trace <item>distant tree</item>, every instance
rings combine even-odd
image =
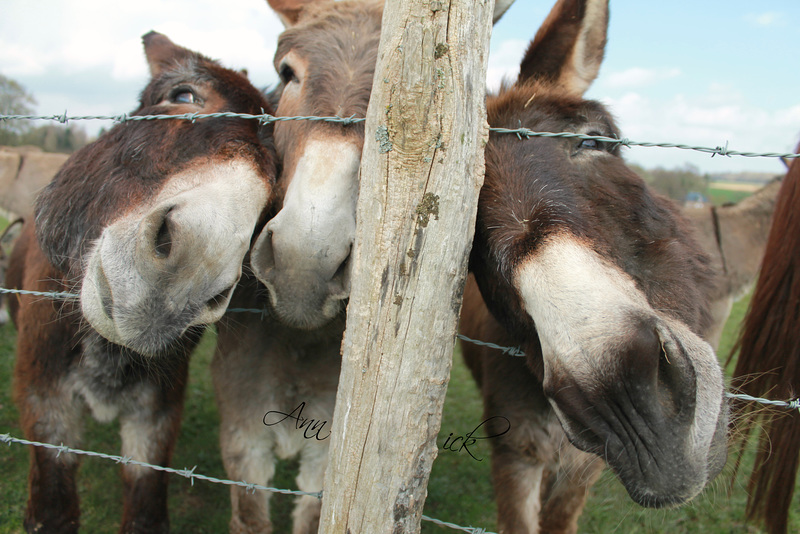
[[[0,145],[16,146],[25,145],[37,146],[48,152],[72,153],[88,143],[88,136],[82,127],[71,125],[48,124],[41,126],[35,126],[33,122],[22,120],[2,120],[0,124]],[[12,79],[0,74],[0,114],[7,115],[26,115],[33,114],[36,100],[22,85]]]
[[[35,128],[31,129],[18,136],[18,140],[17,145],[30,145],[37,146],[48,152],[53,152],[72,153],[88,143],[88,135],[82,127],[71,125],[65,125],[48,124]]]
[[[7,115],[19,115],[32,114],[37,100],[20,84],[12,79],[0,74],[0,114]],[[15,120],[16,121],[4,120],[0,122],[0,145],[5,144],[15,144],[16,137],[29,129],[29,125],[23,121]]]
[[[708,174],[702,174],[696,166],[687,163],[681,168],[667,169],[660,167],[653,169],[647,169],[637,166],[633,166],[637,173],[650,185],[657,191],[677,201],[682,203],[689,192],[697,192],[707,197],[708,193],[709,178]]]

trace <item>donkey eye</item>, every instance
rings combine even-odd
[[[281,80],[284,84],[288,84],[292,82],[296,82],[299,81],[293,68],[286,63],[282,63],[279,68],[279,76]]]
[[[197,102],[197,98],[195,94],[191,89],[185,88],[176,88],[170,93],[169,98],[170,102],[174,103],[185,104],[191,104]]]
[[[579,144],[578,149],[594,150],[605,150],[606,146],[604,142],[594,139],[582,139]],[[589,136],[603,136],[600,132],[593,131],[586,134]]]

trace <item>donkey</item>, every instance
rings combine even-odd
[[[734,385],[744,393],[759,396],[769,395],[775,398],[796,398],[800,385],[800,308],[800,259],[797,254],[800,243],[800,220],[797,209],[800,198],[800,163],[795,159],[781,185],[757,283],[743,323],[742,331],[732,354],[739,353],[733,375]],[[770,413],[766,416],[753,471],[748,487],[747,515],[749,519],[764,522],[768,534],[786,534],[788,527],[788,518],[800,463],[800,414],[793,410],[774,419]],[[753,408],[737,403],[737,413],[749,413]],[[747,444],[750,427],[742,440],[742,448]]]
[[[276,150],[283,164],[276,186],[277,214],[265,225],[253,247],[250,262],[258,281],[242,281],[232,303],[235,308],[269,307],[270,315],[264,320],[254,314],[237,314],[218,324],[218,346],[211,368],[221,420],[221,449],[228,477],[267,484],[273,475],[276,456],[286,458],[301,455],[297,485],[302,491],[315,492],[322,489],[330,428],[341,362],[340,348],[349,288],[349,254],[355,234],[358,171],[364,137],[363,122],[347,126],[322,122],[296,121],[276,123],[274,135]],[[278,115],[365,116],[372,86],[380,36],[383,2],[379,0],[268,0],[287,28],[279,37],[274,63],[281,80],[276,92]],[[232,487],[231,532],[270,532],[269,494],[252,494],[241,488]],[[294,511],[294,534],[317,532],[321,502],[316,497],[300,497]],[[499,0],[494,8],[496,21],[511,2]]]
[[[119,125],[72,156],[37,199],[33,224],[26,224],[12,255],[7,277],[10,287],[28,290],[78,292],[79,298],[57,305],[52,300],[27,296],[11,300],[12,317],[18,329],[17,359],[14,374],[14,395],[25,436],[32,440],[79,446],[82,413],[88,408],[100,422],[120,418],[123,456],[165,467],[170,461],[179,429],[190,353],[206,325],[222,317],[238,280],[254,232],[263,222],[264,211],[273,187],[276,170],[268,132],[255,121],[224,117],[191,122],[175,120],[137,121]],[[230,112],[255,113],[270,109],[263,95],[242,76],[197,53],[173,44],[167,37],[152,31],[142,38],[152,77],[133,115]],[[31,532],[77,532],[80,514],[75,479],[78,462],[74,456],[32,446],[25,528]],[[124,507],[120,532],[164,532],[168,530],[166,474],[133,465],[123,465]]]
[[[760,189],[752,195],[735,204],[698,208],[684,208],[683,213],[692,224],[698,241],[711,259],[711,265],[716,274],[716,284],[711,296],[712,327],[706,334],[707,341],[716,349],[734,302],[742,298],[750,291],[757,277],[765,247],[778,192],[781,186],[781,179],[777,178]]]
[[[522,348],[526,358],[513,358],[491,349],[462,343],[463,355],[482,391],[486,418],[500,414],[511,422],[508,433],[504,422],[486,431],[492,436],[492,476],[497,499],[500,533],[575,532],[587,491],[607,462],[636,503],[649,507],[675,506],[691,499],[722,469],[726,458],[727,409],[723,399],[723,377],[712,348],[699,337],[710,325],[707,303],[712,285],[708,259],[691,236],[688,224],[670,201],[652,192],[622,161],[618,145],[590,139],[530,138],[492,132],[486,150],[486,174],[479,200],[476,232],[469,265],[474,277],[465,290],[460,331],[468,337]],[[489,126],[619,137],[610,114],[598,103],[581,98],[596,76],[604,54],[608,16],[608,0],[558,0],[523,57],[517,82],[486,99]]]
[[[269,220],[252,248],[250,262],[257,279],[245,276],[233,296],[232,308],[269,308],[268,317],[244,313],[231,314],[218,324],[218,343],[211,369],[221,421],[220,437],[222,457],[229,478],[268,485],[275,472],[276,457],[287,458],[301,455],[296,487],[309,493],[322,490],[335,399],[341,363],[340,346],[345,324],[345,304],[349,291],[347,258],[354,235],[359,163],[364,136],[363,124],[348,125],[304,121],[276,122],[273,141],[283,165],[275,187],[276,215]],[[288,28],[279,37],[274,63],[282,81],[274,92],[277,115],[365,116],[376,62],[382,15],[382,2],[350,0],[317,2],[269,0]],[[231,533],[271,532],[268,492],[251,493],[242,488],[231,487]],[[293,533],[317,533],[321,503],[315,496],[299,497],[293,515]],[[281,413],[299,417],[282,421]]]

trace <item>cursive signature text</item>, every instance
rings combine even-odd
[[[273,426],[289,419],[295,421],[295,426],[297,430],[303,430],[303,436],[307,439],[314,439],[321,441],[330,437],[330,432],[326,435],[320,438],[320,433],[328,422],[302,416],[303,409],[305,406],[305,402],[301,402],[295,409],[288,413],[277,411],[269,411],[264,415],[263,422],[265,426]],[[272,422],[267,421],[276,416],[280,418]]]
[[[475,445],[478,440],[490,439],[500,437],[509,431],[511,427],[510,421],[505,416],[493,416],[483,421],[474,429],[465,436],[458,436],[450,441],[453,436],[451,432],[441,448],[453,452],[460,452],[464,450],[474,459],[481,462],[483,458],[477,458],[468,447]],[[496,434],[488,436],[475,436],[475,433],[480,429],[488,422],[494,419],[504,419],[507,426],[505,430]],[[464,441],[458,449],[454,448],[459,440]]]

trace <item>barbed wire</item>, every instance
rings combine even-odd
[[[120,124],[135,121],[164,120],[187,120],[194,123],[198,120],[213,118],[238,118],[256,120],[263,124],[287,121],[298,121],[302,120],[331,122],[349,125],[366,121],[364,117],[310,116],[275,116],[266,113],[256,114],[225,112],[203,114],[199,113],[191,113],[172,115],[130,115],[126,113],[115,115],[82,115],[70,116],[67,111],[59,115],[0,115],[0,122],[9,120],[48,120],[65,124],[70,121],[91,120],[110,120]],[[800,158],[800,153],[758,152],[733,150],[728,148],[728,142],[723,146],[709,147],[667,142],[643,142],[622,138],[582,134],[571,132],[539,132],[524,128],[511,129],[491,127],[490,132],[513,134],[520,138],[540,137],[549,138],[572,138],[584,140],[594,140],[615,145],[666,148],[674,148],[684,150],[691,150],[714,155],[729,156],[779,158]]]
[[[762,404],[788,408],[789,410],[796,409],[800,412],[800,397],[796,399],[788,401],[777,401],[745,394],[739,394],[727,392],[724,394],[729,398],[754,402]]]
[[[67,292],[45,292],[14,289],[8,289],[0,287],[0,294],[17,294],[46,297],[57,300],[69,300],[78,299],[80,295]]]
[[[727,398],[756,402],[762,404],[783,407],[792,410],[796,409],[800,412],[800,398],[787,401],[779,401],[743,394],[728,392],[724,392]],[[495,349],[515,357],[524,357],[525,353],[518,347],[505,346],[483,341],[473,339],[461,334],[456,334],[457,338],[470,343]],[[44,292],[9,289],[0,287],[0,293],[9,294],[21,294],[47,297],[55,299],[78,299],[79,295],[66,292]],[[265,308],[230,308],[226,311],[234,313],[253,313],[260,314],[264,318],[270,315],[269,310]]]
[[[203,113],[140,115],[131,115],[124,113],[117,115],[95,115],[69,116],[66,111],[60,115],[0,115],[0,122],[7,120],[48,120],[65,124],[70,121],[91,120],[110,120],[121,124],[129,122],[159,120],[187,120],[193,123],[198,120],[216,118],[238,118],[256,120],[263,124],[288,121],[300,121],[300,120],[329,122],[347,125],[363,122],[367,119],[353,116],[349,117],[327,116],[284,116],[280,117],[265,113],[257,114],[251,114],[231,112]]]
[[[190,480],[193,487],[195,479],[212,483],[245,488],[249,493],[258,490],[268,491],[274,493],[296,496],[309,496],[321,499],[324,491],[313,492],[276,488],[248,482],[243,480],[239,481],[229,480],[201,474],[195,472],[197,465],[190,469],[177,469],[135,460],[128,456],[121,456],[74,448],[61,444],[57,445],[48,443],[18,438],[6,433],[0,435],[0,442],[9,445],[13,444],[33,446],[58,451],[57,456],[69,453],[109,460],[124,465],[134,465],[181,476]],[[453,529],[476,534],[496,534],[482,528],[466,527],[436,519],[422,514],[422,520]]]
[[[728,156],[782,158],[800,158],[800,153],[756,152],[745,152],[729,149],[727,141],[724,146],[708,147],[666,142],[655,143],[634,141],[627,138],[616,138],[604,136],[583,134],[568,132],[561,132],[557,133],[532,131],[526,128],[511,129],[501,128],[490,128],[489,130],[494,132],[514,134],[521,138],[537,137],[552,138],[572,138],[584,140],[594,140],[615,145],[622,145],[627,147],[638,146],[643,147],[672,148],[697,151],[711,154],[711,158],[716,155]]]
[[[449,528],[456,530],[460,530],[472,534],[497,534],[492,532],[487,531],[483,528],[471,527],[465,527],[426,516],[427,515],[421,515],[422,519],[437,525]]]
[[[66,446],[62,444],[58,445],[13,437],[8,433],[0,435],[0,441],[9,445],[12,443],[49,449],[58,451],[58,455],[65,453],[70,453],[110,460],[123,465],[135,465],[182,476],[189,479],[193,485],[195,479],[226,485],[242,487],[251,492],[257,489],[282,494],[298,496],[309,496],[321,498],[323,492],[305,492],[297,490],[280,489],[242,481],[227,480],[195,473],[196,465],[191,469],[178,469],[152,464],[146,462],[135,460],[128,456],[121,456],[78,449]]]
[[[516,357],[524,357],[525,353],[518,347],[509,347],[498,345],[493,343],[476,340],[468,337],[462,334],[457,334],[457,338],[470,343],[481,346],[485,346],[491,348],[499,350],[504,353]]]

